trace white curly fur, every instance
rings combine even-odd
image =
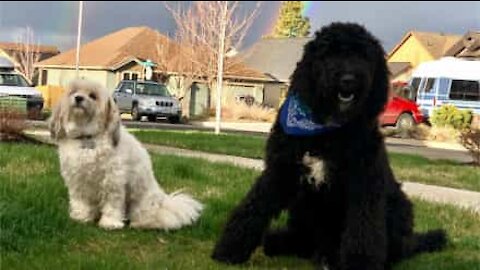
[[[99,219],[99,226],[108,229],[119,229],[124,227],[124,221],[129,219],[131,227],[154,229],[177,229],[185,225],[189,225],[199,219],[203,206],[190,196],[179,192],[168,194],[159,186],[153,173],[150,156],[143,146],[121,125],[118,110],[108,92],[97,84],[84,80],[75,80],[70,86],[66,94],[56,107],[50,120],[51,137],[57,142],[62,176],[68,189],[70,206],[70,218],[82,222],[88,222]],[[83,97],[81,102],[74,101],[77,96]]]

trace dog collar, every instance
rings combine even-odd
[[[96,145],[93,135],[81,135],[74,138],[75,140],[79,140],[81,143],[81,148],[84,149],[93,149],[97,146]]]
[[[73,139],[80,140],[86,140],[93,139],[94,136],[92,135],[81,135],[76,137]]]
[[[339,125],[328,126],[320,124],[314,122],[312,115],[311,109],[303,103],[297,94],[291,94],[287,96],[280,110],[280,123],[285,133],[289,135],[298,136],[309,136],[322,134],[329,131],[333,130],[339,127]]]

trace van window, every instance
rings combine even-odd
[[[452,80],[450,95],[450,99],[460,100],[473,101],[480,101],[480,86],[478,81],[456,80]]]
[[[435,80],[437,79],[433,78],[427,78],[425,85],[424,83],[423,91],[426,93],[434,93],[434,88]]]

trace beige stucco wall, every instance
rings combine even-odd
[[[53,85],[60,86],[65,88],[71,81],[77,77],[75,69],[48,69],[47,81],[47,85]],[[101,84],[103,86],[108,87],[107,82],[107,75],[108,71],[100,70],[79,70],[79,78],[87,78],[91,80]]]
[[[416,36],[411,36],[396,52],[389,57],[388,62],[409,62],[414,69],[416,67],[423,62],[435,60],[433,56],[427,51],[415,37]]]

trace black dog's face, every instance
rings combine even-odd
[[[306,45],[304,55],[293,76],[292,89],[298,92],[306,104],[312,109],[314,120],[319,123],[326,125],[341,125],[347,123],[362,114],[369,114],[366,118],[374,118],[381,110],[386,100],[388,84],[386,67],[383,48],[368,32],[360,26],[352,24],[335,24],[318,31],[315,39]]]
[[[346,54],[338,55],[335,54],[331,55],[326,55],[322,61],[315,62],[313,68],[313,74],[315,83],[312,89],[312,98],[313,106],[311,106],[315,117],[318,122],[327,125],[342,124],[347,122],[362,112],[372,88],[375,66],[371,59],[354,54],[350,55]]]

